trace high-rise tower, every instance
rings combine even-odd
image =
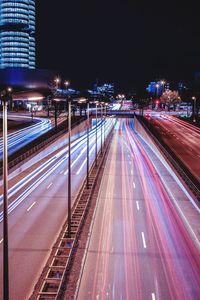
[[[11,68],[22,68],[35,69],[35,0],[0,0],[0,69]]]

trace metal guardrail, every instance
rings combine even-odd
[[[89,188],[86,187],[86,179],[82,186],[76,199],[72,209],[71,224],[71,238],[67,238],[68,223],[66,222],[60,235],[59,239],[56,243],[56,250],[54,255],[49,265],[39,292],[37,295],[37,300],[46,300],[50,299],[59,300],[62,298],[64,292],[65,280],[69,273],[72,259],[76,247],[78,243],[78,241],[85,219],[92,197],[94,194],[95,186],[110,143],[113,132],[114,125],[106,139],[103,153],[98,155],[98,166],[97,168],[94,161],[90,171],[89,176]]]
[[[170,162],[177,171],[181,177],[196,197],[199,201],[200,199],[200,183],[196,178],[188,169],[184,164],[175,154],[169,147],[169,146],[164,143],[154,131],[149,129],[143,118],[136,116],[137,119],[146,131],[151,137],[155,143],[160,149],[165,156]]]

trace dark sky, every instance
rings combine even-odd
[[[199,23],[199,11],[197,5],[191,0],[185,4],[176,0],[172,1],[128,0],[59,0],[55,1],[45,0],[36,0],[37,4],[37,67],[55,69],[64,73],[66,78],[70,79],[74,85],[80,88],[89,86],[98,78],[100,82],[105,81],[113,82],[119,88],[129,89],[144,85],[150,81],[160,78],[164,78],[170,81],[175,80],[189,80],[193,78],[196,71],[200,71],[200,46]]]

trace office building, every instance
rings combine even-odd
[[[35,69],[35,0],[0,0],[0,69],[13,68],[18,68]]]

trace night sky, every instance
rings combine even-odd
[[[144,86],[149,82],[163,77],[169,81],[192,80],[196,71],[200,71],[200,46],[199,23],[199,11],[197,5],[190,1],[186,3],[175,1],[164,1],[106,0],[60,0],[54,1],[36,0],[37,6],[37,28],[36,32],[37,52],[37,67],[57,70],[61,72],[62,76],[71,80],[74,87],[81,88],[90,87],[97,79],[101,82],[105,81],[114,83],[117,88],[125,90]]]

